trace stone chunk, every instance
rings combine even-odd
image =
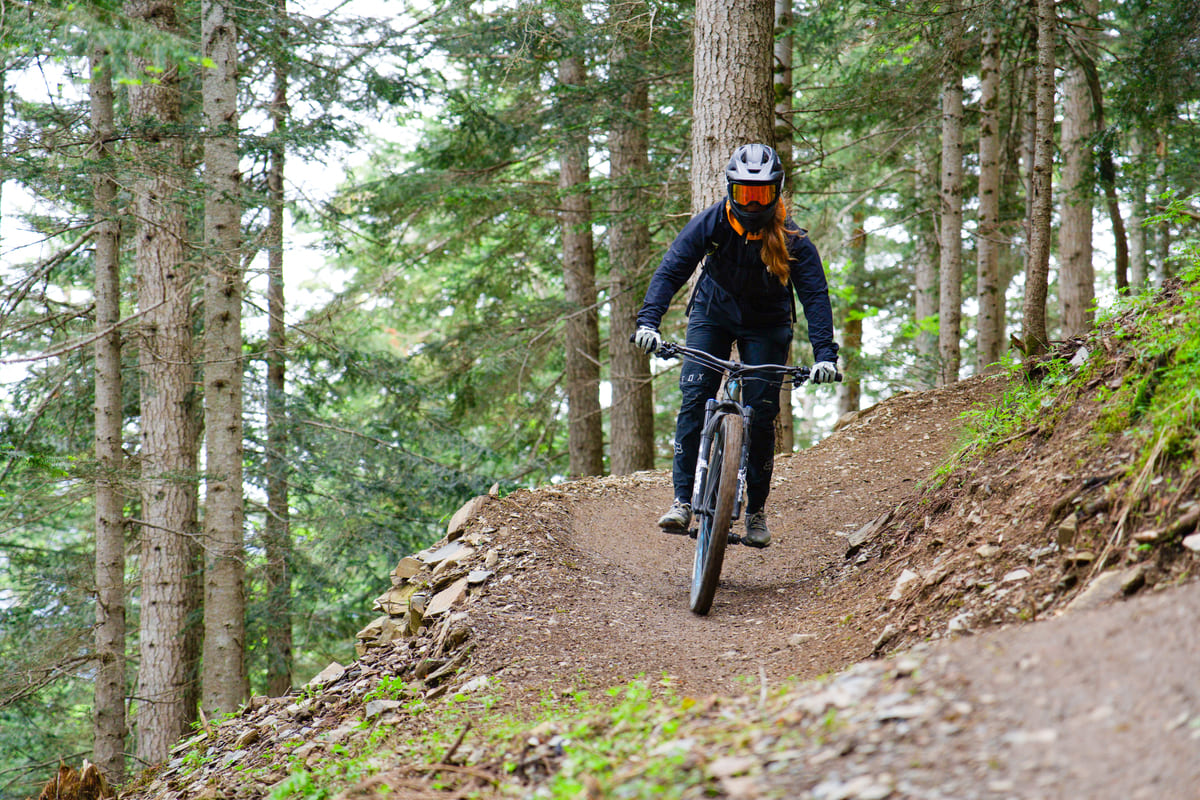
[[[471,517],[475,516],[478,512],[489,499],[485,494],[473,498],[466,503],[452,516],[447,529],[447,539],[452,542],[462,536]]]
[[[385,699],[376,699],[368,702],[365,709],[367,718],[371,718],[379,715],[387,711],[391,711],[400,708],[402,704],[400,701]]]
[[[919,574],[912,570],[908,569],[904,569],[898,578],[894,588],[888,599],[894,601],[902,599],[911,583],[919,578]]]
[[[392,573],[392,577],[401,581],[409,579],[416,575],[422,568],[423,564],[421,560],[412,556],[407,556],[400,561]]]
[[[856,553],[866,544],[878,535],[883,530],[893,513],[889,511],[875,518],[847,537],[848,547],[844,557],[851,557]]]
[[[466,598],[468,579],[464,577],[458,580],[432,598],[425,612],[425,616],[435,616],[443,613]]]
[[[1122,571],[1112,570],[1101,573],[1075,598],[1067,606],[1065,610],[1070,612],[1095,608],[1107,601],[1120,598],[1137,590],[1144,581],[1144,573],[1139,566]]]
[[[469,548],[465,543],[455,541],[436,549],[422,551],[415,556],[426,565],[435,566],[448,559],[461,557],[462,552]]]
[[[314,688],[332,683],[340,679],[345,673],[345,668],[336,661],[331,663],[309,681],[305,686]],[[379,618],[358,633],[358,638],[365,638],[362,632],[372,629],[372,625],[376,623],[382,624],[382,618]],[[377,628],[372,632],[377,633]]]
[[[418,588],[412,584],[406,584],[389,590],[375,600],[374,608],[392,616],[403,616],[407,611],[409,600]]]
[[[1031,572],[1028,570],[1023,568],[1019,568],[1009,572],[1003,576],[1002,581],[1004,583],[1015,582],[1025,580],[1031,576]]]
[[[1058,525],[1056,535],[1057,542],[1060,548],[1065,549],[1073,543],[1078,531],[1078,516],[1073,512]]]

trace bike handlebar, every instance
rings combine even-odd
[[[664,341],[654,354],[662,359],[688,357],[704,365],[724,370],[732,373],[741,374],[758,371],[773,372],[792,377],[793,381],[800,383],[809,380],[811,369],[807,366],[793,366],[777,364],[767,364],[749,365],[741,362],[723,359],[703,351],[680,344]],[[839,371],[834,380],[840,383],[844,377]]]

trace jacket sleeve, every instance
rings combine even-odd
[[[674,240],[651,279],[641,308],[637,316],[637,325],[658,328],[674,296],[687,281],[704,257],[717,219],[715,211],[721,204],[715,204],[691,219]]]
[[[807,321],[809,339],[813,349],[815,362],[826,361],[837,364],[839,346],[834,339],[832,309],[822,263],[816,247],[806,235],[792,238],[789,243],[792,282]]]

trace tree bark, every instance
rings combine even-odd
[[[956,1],[952,0],[947,7],[948,28],[944,42],[947,50],[942,97],[942,132],[940,261],[939,324],[939,385],[951,384],[959,380],[962,292],[962,243],[963,145],[962,141],[963,99],[962,76],[962,13]]]
[[[609,138],[611,184],[609,246],[611,311],[610,316],[610,372],[613,394],[610,416],[611,439],[610,464],[612,473],[619,475],[654,468],[653,394],[648,356],[629,344],[640,305],[641,276],[650,258],[650,234],[642,212],[646,206],[644,184],[649,173],[648,134],[649,103],[644,60],[650,10],[643,1],[613,0],[609,9],[615,41],[610,61],[610,74],[616,87],[622,87],[619,106],[611,122]]]
[[[860,204],[853,211],[853,230],[849,251],[850,262],[848,279],[853,291],[850,302],[846,306],[843,330],[843,353],[845,361],[845,378],[838,388],[838,416],[859,410],[861,399],[861,358],[863,339],[863,316],[864,306],[862,298],[866,268],[866,234],[863,228],[864,212]]]
[[[1054,0],[1035,0],[1038,26],[1035,148],[1031,186],[1032,201],[1029,224],[1030,256],[1026,272],[1022,332],[1024,354],[1028,357],[1043,354],[1049,346],[1046,321],[1046,303],[1051,235],[1052,179],[1054,140],[1054,105],[1055,93],[1054,78],[1056,25]]]
[[[130,87],[129,100],[134,129],[134,162],[140,169],[132,188],[136,234],[136,262],[139,279],[138,303],[141,312],[139,368],[141,397],[142,527],[140,633],[140,660],[138,676],[138,758],[150,764],[166,759],[173,744],[186,732],[191,716],[185,702],[190,686],[186,628],[191,599],[189,582],[196,503],[192,414],[191,269],[183,254],[187,231],[182,170],[183,148],[177,130],[181,117],[181,95],[178,71],[173,64],[155,64],[140,56],[136,63],[145,80]],[[130,19],[173,34],[177,31],[176,10],[173,0],[129,0],[125,10]]]
[[[1158,269],[1154,284],[1160,286],[1174,274],[1170,260],[1171,231],[1169,223],[1163,222],[1157,225],[1154,231],[1155,257]],[[1167,126],[1164,122],[1155,130],[1155,187],[1155,195],[1160,196],[1170,190],[1168,166]]]
[[[917,219],[914,243],[915,282],[914,315],[917,328],[916,339],[918,386],[931,389],[936,383],[938,372],[938,338],[936,333],[939,295],[938,250],[937,237],[933,220],[933,207],[937,201],[937,188],[930,156],[924,144],[918,143],[916,149],[916,166],[914,178],[914,192],[921,210]]]
[[[1116,167],[1108,137],[1104,135],[1095,147],[1099,182],[1104,191],[1114,243],[1115,288],[1121,293],[1127,293],[1129,282],[1129,245],[1116,188]],[[1092,132],[1105,131],[1104,99],[1094,55],[1096,49],[1094,27],[1097,23],[1098,7],[1096,2],[1089,0],[1084,7],[1086,16],[1084,31],[1073,49],[1077,63],[1085,79],[1092,106]]]
[[[691,209],[696,214],[726,194],[724,170],[735,148],[750,141],[774,145],[771,59],[773,51],[774,0],[750,0],[735,4],[713,0],[697,0],[694,29]]]
[[[563,100],[561,117],[565,124],[561,154],[559,185],[562,206],[561,221],[565,297],[568,308],[565,336],[568,408],[569,476],[575,477],[603,474],[603,438],[599,391],[600,370],[598,317],[588,158],[588,125],[578,102],[565,102],[567,97],[585,86],[587,78],[582,58],[574,50],[576,21],[581,14],[578,2],[566,5],[562,25],[565,53],[558,63],[558,89]]]
[[[1082,335],[1092,328],[1094,318],[1093,213],[1093,162],[1091,141],[1096,129],[1092,100],[1085,69],[1075,60],[1067,71],[1064,82],[1064,106],[1061,133],[1062,160],[1060,209],[1058,290],[1062,321],[1062,336],[1066,338]],[[1088,26],[1095,24],[1093,10],[1094,0],[1084,3],[1084,11],[1075,35],[1086,42]]]
[[[1145,149],[1146,131],[1140,127],[1135,127],[1130,135],[1131,185],[1131,210],[1129,229],[1130,263],[1130,286],[1132,294],[1139,294],[1146,288],[1148,275],[1147,262],[1147,238],[1143,222],[1147,216],[1146,186],[1147,165]]]
[[[123,466],[121,336],[117,327],[120,317],[119,223],[115,215],[117,184],[113,171],[114,99],[109,50],[94,42],[90,52],[91,80],[89,86],[92,135],[91,157],[96,163],[93,191],[93,215],[95,227],[95,328],[100,335],[95,342],[94,425],[94,448],[97,465],[95,520],[96,532],[95,564],[96,620],[94,643],[97,666],[94,681],[93,727],[93,760],[113,786],[125,781],[125,639],[126,635],[124,505],[120,474]]]
[[[976,373],[983,374],[996,369],[1001,356],[1004,339],[1004,295],[1001,287],[999,253],[1003,243],[1000,232],[1000,138],[998,108],[1000,78],[999,51],[1000,36],[996,28],[990,26],[984,29],[982,36],[979,154],[980,161],[977,245],[977,289],[978,311]]]
[[[292,632],[290,563],[291,559],[290,519],[287,464],[286,344],[283,259],[285,147],[283,141],[289,115],[287,95],[289,77],[287,48],[281,47],[274,59],[274,97],[270,110],[274,136],[269,146],[270,161],[267,186],[269,213],[267,238],[268,262],[267,396],[266,401],[267,429],[266,471],[267,475],[267,514],[264,524],[266,567],[265,573],[267,658],[267,694],[273,697],[283,696],[292,686],[293,636]],[[275,0],[275,15],[279,41],[287,42],[287,0]]]
[[[203,655],[202,706],[211,717],[234,711],[248,694],[245,660],[245,591],[243,531],[243,434],[241,298],[243,281],[240,255],[241,177],[238,159],[237,62],[237,28],[232,8],[219,0],[205,0],[202,5],[201,47],[211,66],[203,70],[202,93],[206,132],[204,143],[205,171],[204,258],[206,263],[204,349],[204,394],[206,453],[204,648]]]
[[[792,118],[793,110],[793,54],[794,42],[790,29],[794,22],[792,0],[775,0],[774,88],[775,106],[775,134],[776,150],[779,155],[785,171],[785,188],[790,185],[794,167]],[[780,393],[780,410],[776,420],[776,438],[775,449],[777,453],[791,453],[795,448],[795,417],[793,412],[792,393],[790,387],[783,387]]]

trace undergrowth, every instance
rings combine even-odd
[[[1095,445],[1102,449],[1114,435],[1131,436],[1139,452],[1129,468],[1130,475],[1161,471],[1169,464],[1179,473],[1193,472],[1200,446],[1200,241],[1186,242],[1179,254],[1179,278],[1161,292],[1149,291],[1124,299],[1097,320],[1096,330],[1086,342],[1087,357],[1080,360],[1077,348],[1066,347],[1031,366],[1008,358],[1003,366],[1007,376],[1006,390],[994,405],[972,409],[964,415],[970,434],[968,442],[936,472],[931,482],[934,488],[969,460],[998,450],[1011,442],[1036,433],[1048,437],[1074,402],[1087,396],[1104,405],[1091,433]]]
[[[295,758],[289,775],[273,787],[268,800],[325,800],[351,787],[401,765],[435,776],[451,750],[465,738],[492,762],[471,765],[481,772],[494,771],[497,783],[514,790],[534,777],[542,783],[535,796],[556,799],[595,795],[650,799],[677,797],[706,779],[689,757],[687,747],[671,747],[675,732],[695,707],[695,700],[677,697],[666,678],[655,684],[642,678],[595,695],[585,690],[547,694],[533,714],[501,710],[504,689],[494,682],[486,689],[469,695],[459,694],[428,704],[420,702],[409,686],[391,682],[372,693],[372,697],[403,699],[404,721],[375,727],[369,737],[351,752],[345,749],[311,769]],[[538,746],[557,754],[555,771],[549,775],[525,775],[535,761],[528,752]],[[459,797],[495,797],[495,787]]]

